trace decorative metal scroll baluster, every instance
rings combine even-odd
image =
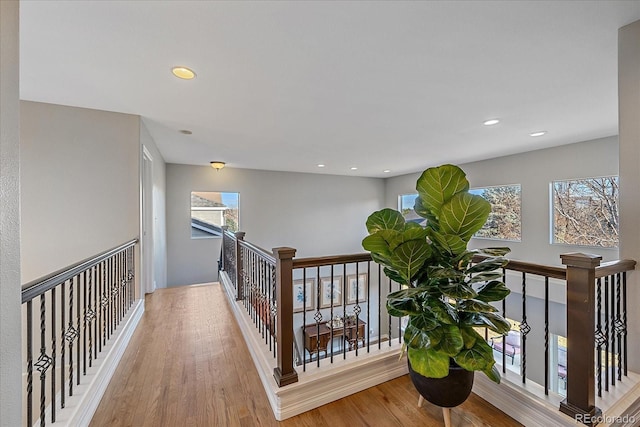
[[[27,314],[26,313],[27,321],[27,338],[26,336],[27,344],[27,419],[27,426],[33,426],[32,404],[33,396],[32,397],[33,383],[33,376],[32,331],[32,302],[28,301],[26,306]]]
[[[333,263],[330,267],[330,292],[329,296],[330,306],[330,312],[329,321],[332,321],[334,318],[334,304],[333,300],[334,292],[334,266]],[[333,362],[334,353],[333,349],[333,345],[331,345],[331,350],[327,347],[326,351],[329,352],[330,350],[330,360],[332,364]],[[330,328],[330,336],[329,343],[333,343],[334,336],[334,332],[333,328]]]
[[[41,334],[40,345],[40,354],[35,366],[40,373],[41,390],[40,403],[40,425],[44,427],[45,423],[46,382],[46,373],[51,364],[51,358],[46,353],[46,301],[45,294],[40,295],[40,330]]]
[[[605,303],[604,302],[605,312],[604,316],[605,322],[604,328],[605,346],[604,364],[605,376],[605,391],[609,391],[609,338],[610,334],[609,323],[609,277],[607,276],[604,281],[605,285],[604,291]]]
[[[544,316],[544,333],[545,367],[545,375],[544,373],[545,378],[544,383],[545,395],[548,395],[549,391],[549,328],[549,278],[545,276],[545,281]]]
[[[629,375],[628,374],[627,339],[627,286],[626,278],[626,272],[622,272],[622,321],[624,326],[623,335],[623,344],[624,342],[623,351],[623,371],[625,376]]]
[[[382,322],[380,313],[382,309],[381,297],[382,289],[382,268],[380,264],[378,264],[378,307],[378,349],[381,349],[382,343],[381,344],[382,330]],[[390,342],[390,338],[388,341]]]
[[[56,361],[56,315],[56,289],[55,287],[51,289],[51,346],[52,350],[51,357],[52,361],[51,382],[51,392],[52,400],[53,401],[56,394],[56,383],[55,379]],[[53,424],[56,420],[56,405],[52,402],[51,407],[51,421]]]
[[[92,367],[93,355],[93,336],[92,323],[95,318],[95,312],[93,307],[95,307],[95,303],[92,297],[92,289],[94,285],[93,275],[96,269],[93,266],[89,271],[89,279],[87,289],[88,296],[87,294],[88,303],[85,315],[85,333],[88,339],[88,363],[89,367]]]
[[[526,307],[526,273],[522,272],[522,321],[520,325],[521,337],[521,370],[522,380],[523,384],[526,383],[526,340],[527,336],[531,329],[527,322]]]
[[[317,293],[316,298],[317,310],[314,315],[314,319],[316,322],[316,343],[314,347],[316,351],[317,355],[317,366],[320,367],[320,357],[319,353],[320,349],[320,323],[323,319],[323,316],[320,310],[321,287],[320,276],[320,266],[317,266],[316,272],[316,276],[318,279]]]
[[[626,326],[623,322],[621,316],[621,276],[622,275],[618,274],[615,276],[616,280],[616,317],[614,327],[616,332],[617,346],[617,380],[620,381],[622,380],[622,351],[623,353],[622,344],[622,336],[625,330],[626,330]]]
[[[391,316],[387,316],[388,320],[388,337],[389,347],[391,347],[392,343],[392,318]],[[388,293],[392,293],[392,283],[391,279],[388,279]],[[399,337],[399,342],[401,342],[403,337]]]
[[[597,391],[598,397],[602,397],[602,347],[605,343],[606,340],[603,334],[601,321],[602,315],[602,281],[599,277],[596,282],[596,330],[594,335],[596,346],[596,357],[597,361],[596,370],[596,375]]]
[[[501,352],[502,356],[502,372],[506,374],[506,353],[507,352],[503,351]],[[506,319],[506,298],[502,300],[502,314],[505,319]],[[503,349],[506,348],[506,336],[502,336],[502,341]],[[506,283],[506,269],[503,268],[503,283]]]
[[[60,286],[61,294],[61,337],[60,341],[61,353],[60,378],[61,386],[61,390],[60,394],[61,398],[61,408],[65,408],[65,380],[66,382],[65,373],[65,331],[66,333],[65,324],[66,301],[65,296],[65,282]]]
[[[77,276],[76,277],[76,291],[77,295],[76,300],[76,330],[78,338],[80,337],[81,329],[81,284],[82,274]],[[76,385],[80,385],[81,371],[82,366],[80,362],[81,358],[81,347],[79,338],[76,347]]]
[[[270,343],[273,342],[273,348],[272,348],[274,357],[276,357],[276,347],[278,344],[276,337],[278,336],[276,328],[278,324],[277,309],[276,282],[275,270],[275,266],[265,262],[265,267],[268,267],[269,271],[267,284],[269,291],[269,301],[271,313],[273,329],[273,333],[269,334],[270,338]]]
[[[73,311],[74,291],[73,287],[74,279],[69,280],[69,304],[69,321],[65,337],[68,343],[69,361],[69,380],[68,384],[69,392],[69,396],[73,396],[73,380],[74,376],[73,343],[77,335],[77,334],[73,325]]]
[[[610,276],[611,278],[610,296],[611,310],[611,323],[610,336],[611,344],[610,349],[613,356],[611,359],[611,372],[610,376],[611,380],[611,385],[615,386],[616,379],[615,370],[615,366],[616,360],[615,356],[616,346],[616,321],[615,298],[615,276]],[[609,354],[607,354],[607,359],[609,359]]]

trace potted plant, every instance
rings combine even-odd
[[[408,317],[403,339],[403,350],[407,351],[410,374],[418,390],[425,399],[439,406],[446,407],[456,406],[466,400],[471,390],[474,371],[481,371],[498,384],[501,376],[495,366],[492,349],[482,336],[473,328],[486,327],[504,336],[511,326],[491,303],[503,300],[510,292],[503,282],[501,268],[508,262],[502,256],[509,252],[508,248],[467,249],[469,240],[485,223],[491,210],[490,203],[480,196],[470,193],[466,174],[457,166],[447,164],[425,170],[417,181],[418,196],[413,210],[427,222],[423,225],[406,221],[400,212],[392,209],[383,209],[370,215],[366,223],[369,234],[362,242],[364,248],[371,252],[373,260],[384,266],[386,276],[400,284],[402,289],[388,295],[386,305],[389,316]],[[472,262],[474,255],[487,255],[479,262]],[[421,390],[425,381],[429,390]]]

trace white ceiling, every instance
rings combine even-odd
[[[167,162],[206,165],[212,160],[223,160],[231,167],[380,177],[398,175],[445,162],[461,163],[617,134],[617,29],[640,18],[640,1],[356,1],[352,2],[322,1],[21,1],[20,29],[21,99],[136,114],[142,117]],[[197,78],[191,81],[177,80],[169,70],[174,65],[186,65],[196,70]],[[502,122],[495,127],[484,127],[483,120],[498,117]],[[549,134],[535,139],[527,134],[544,129]],[[194,132],[189,136],[178,133],[182,128]]]

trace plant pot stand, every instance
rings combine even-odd
[[[443,415],[445,426],[446,427],[451,427],[451,408],[446,407],[442,407]],[[418,407],[421,407],[425,399],[421,394],[419,397],[418,403]]]

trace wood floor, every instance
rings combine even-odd
[[[257,373],[219,284],[164,289],[158,290],[146,298],[146,311],[91,422],[91,426],[173,427],[192,426],[202,427],[217,426],[350,426],[443,426],[443,417],[440,409],[428,403],[417,408],[418,395],[407,375],[281,422],[275,420]],[[474,394],[464,404],[451,410],[452,426],[521,426],[519,424]]]

